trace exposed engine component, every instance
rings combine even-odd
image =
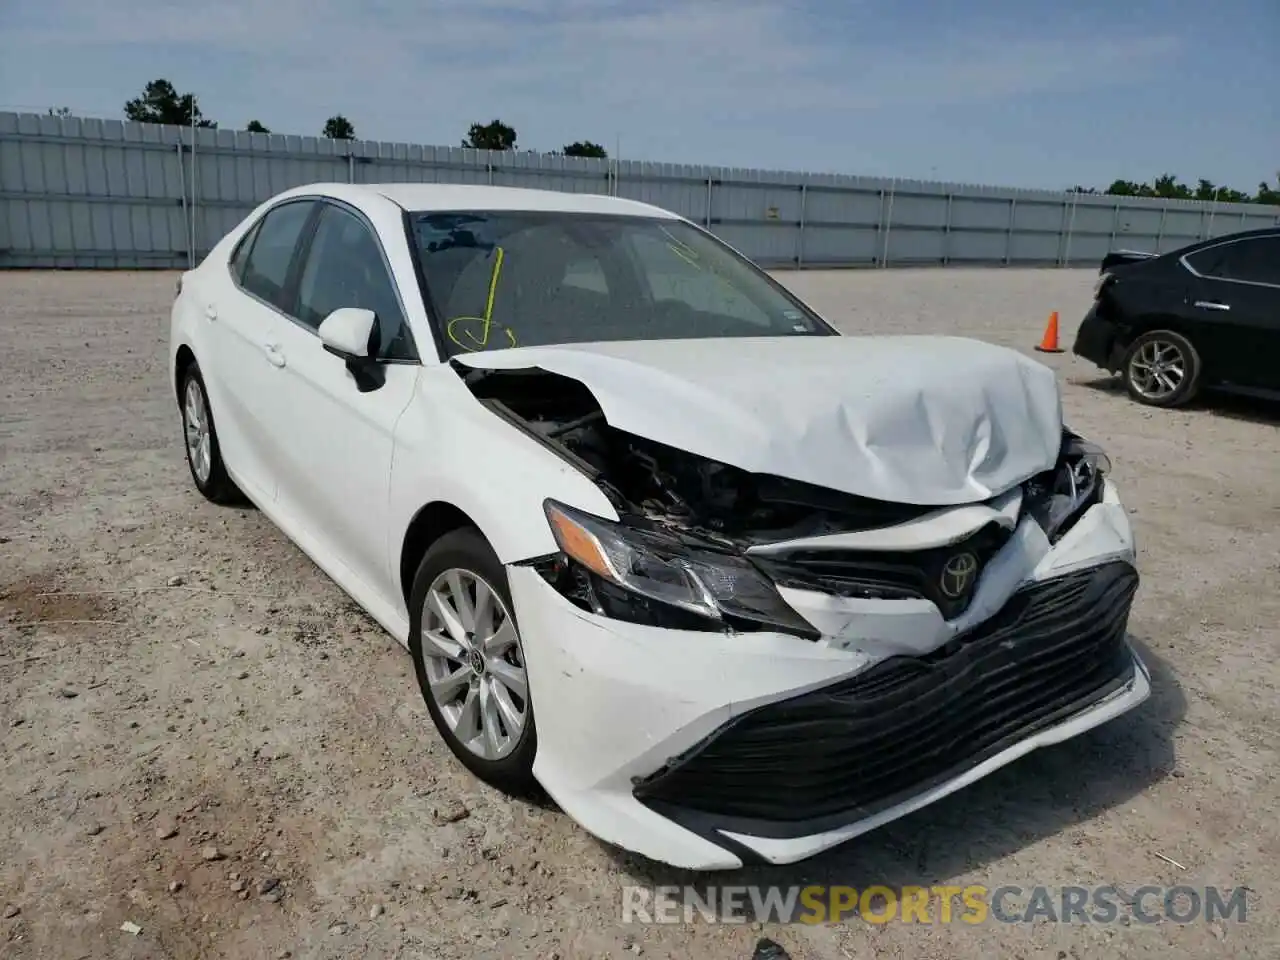
[[[669,529],[734,546],[897,525],[936,508],[872,500],[775,476],[752,473],[610,427],[594,397],[581,382],[538,369],[490,371],[459,369],[472,392],[492,409],[584,463],[621,515],[646,519]]]

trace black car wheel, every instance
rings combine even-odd
[[[1162,407],[1176,407],[1188,402],[1198,393],[1202,363],[1195,347],[1183,335],[1167,330],[1156,330],[1143,333],[1132,342],[1126,352],[1122,369],[1125,385],[1131,397],[1143,404]]]
[[[429,548],[417,571],[411,591],[409,645],[420,689],[436,728],[454,755],[477,777],[507,793],[530,796],[537,788],[531,771],[538,744],[523,651],[504,567],[478,529],[464,528],[445,534]]]

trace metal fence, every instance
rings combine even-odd
[[[181,268],[197,261],[256,204],[284,189],[309,182],[436,182],[493,184],[615,195],[649,202],[699,222],[765,266],[824,267],[944,264],[1092,265],[1111,249],[1171,250],[1203,238],[1280,223],[1280,207],[1106,196],[851,176],[574,158],[529,152],[504,152],[164,126],[108,120],[0,113],[0,267],[117,268]]]

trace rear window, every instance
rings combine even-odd
[[[276,306],[283,308],[282,295],[299,238],[313,206],[313,201],[294,201],[275,207],[267,213],[258,226],[245,266],[241,282],[245,290]]]

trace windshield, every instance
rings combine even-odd
[[[757,268],[707,234],[683,222],[664,219],[551,212],[482,212],[411,213],[410,220],[433,313],[438,319],[450,354],[512,347],[601,341],[762,336],[832,335],[836,332]]]

